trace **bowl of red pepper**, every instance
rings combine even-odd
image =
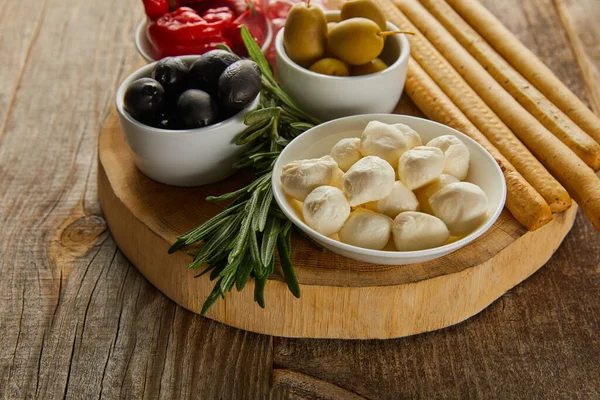
[[[216,44],[224,44],[231,48],[237,55],[246,55],[246,50],[240,35],[240,26],[245,25],[265,54],[268,50],[272,40],[272,29],[265,14],[266,2],[261,3],[243,0],[143,0],[146,13],[146,17],[138,24],[135,35],[136,47],[143,58],[150,62],[171,56],[194,55],[200,55],[216,48]]]

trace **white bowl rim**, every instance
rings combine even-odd
[[[153,58],[150,54],[145,51],[142,45],[142,37],[145,37],[145,33],[147,25],[149,21],[147,17],[143,17],[139,22],[135,30],[135,42],[136,48],[138,52],[145,60],[149,62],[153,62],[158,61]],[[273,38],[273,29],[270,21],[265,14],[265,18],[267,23],[267,30],[265,38],[265,41],[261,47],[261,51],[266,54],[272,42]]]
[[[218,123],[199,128],[178,130],[157,128],[149,125],[144,124],[136,120],[124,109],[123,100],[126,89],[134,80],[140,79],[145,76],[149,77],[152,70],[158,61],[156,61],[145,65],[135,71],[123,80],[117,91],[115,100],[118,113],[129,122],[139,128],[145,129],[150,134],[167,135],[176,135],[180,136],[185,135],[205,134],[214,130],[217,130],[231,124],[238,123],[241,115],[245,114],[257,106],[260,98],[260,92],[250,104],[234,115]],[[187,55],[176,57],[188,62],[199,57],[199,55]]]
[[[279,30],[275,40],[275,49],[277,54],[290,66],[294,69],[307,75],[322,79],[345,81],[368,81],[390,73],[406,64],[410,55],[410,44],[405,34],[394,35],[393,38],[397,38],[400,42],[400,53],[397,59],[389,66],[384,70],[370,74],[357,76],[334,76],[326,75],[314,72],[302,67],[289,58],[283,46],[283,41],[284,27]],[[342,13],[338,10],[329,10],[324,12],[326,16],[336,16]],[[398,30],[400,29],[389,21],[386,21],[389,30]]]
[[[478,143],[466,135],[448,126],[423,118],[398,114],[383,114],[368,114],[356,115],[335,119],[316,126],[304,132],[295,139],[317,128],[323,129],[327,125],[336,123],[341,120],[356,119],[363,119],[374,120],[392,115],[397,115],[406,120],[402,123],[410,123],[405,121],[416,120],[422,121],[450,129],[458,137],[475,145],[491,162],[501,179],[501,198],[500,205],[488,220],[474,231],[460,240],[441,246],[428,249],[413,251],[392,251],[368,249],[344,243],[328,237],[314,230],[298,217],[294,211],[289,209],[279,182],[272,178],[272,188],[275,199],[282,212],[297,226],[303,230],[309,230],[313,233],[322,241],[333,247],[352,253],[359,253],[363,255],[389,259],[408,258],[422,258],[446,254],[458,250],[483,235],[496,221],[504,209],[506,198],[506,183],[501,169],[491,154]],[[273,171],[280,171],[283,166],[282,156],[293,142],[292,140],[283,150],[273,167]]]

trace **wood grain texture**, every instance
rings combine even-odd
[[[0,127],[0,298],[0,398],[191,398],[202,392],[209,398],[271,398],[272,338],[229,328],[186,311],[172,303],[141,276],[117,248],[100,213],[96,189],[96,146],[99,129],[113,103],[114,91],[126,72],[140,61],[132,41],[135,24],[142,14],[141,1],[80,2],[63,0],[31,1],[7,1],[0,8],[0,80]]]
[[[443,331],[394,341],[279,340],[242,332],[194,315],[173,304],[147,282],[120,253],[105,228],[96,193],[96,137],[124,73],[140,61],[132,42],[134,25],[143,14],[139,0],[95,2],[7,0],[0,6],[0,79],[0,292],[0,398],[92,398],[102,394],[102,398],[180,398],[186,396],[208,398],[289,398],[282,385],[270,392],[271,355],[261,356],[274,343],[274,360],[297,371],[315,371],[311,375],[369,398],[599,398],[600,382],[597,374],[599,317],[600,236],[581,216],[560,250],[543,269],[474,319]],[[548,0],[485,0],[485,4],[583,100],[588,91],[553,4]],[[587,26],[576,33],[588,47],[599,44],[584,39],[599,34],[596,13],[571,14],[574,26]],[[262,375],[247,373],[261,364]]]
[[[592,108],[597,115],[600,114],[600,31],[591,15],[600,16],[600,2],[593,0],[554,0],[560,18],[571,43],[576,58],[581,70],[584,80],[587,84],[587,97]]]
[[[16,99],[17,89],[22,80],[25,64],[38,37],[41,21],[44,17],[46,8],[46,1],[32,0],[10,1],[3,3],[0,12],[0,52],[3,57],[0,72],[0,79],[3,83],[0,87],[0,140],[6,128],[6,123],[11,112]]]
[[[273,383],[274,387],[281,387],[287,389],[288,393],[290,399],[323,400],[364,400],[364,398],[332,384],[294,371],[279,369],[275,369],[273,373]]]

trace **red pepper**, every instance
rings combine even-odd
[[[210,24],[219,24],[220,27],[223,24],[231,24],[235,17],[233,12],[228,7],[224,6],[223,7],[213,8],[210,9],[205,12],[202,17]]]
[[[227,7],[234,12],[237,17],[248,9],[248,5],[246,0],[179,0],[179,3],[183,6],[189,7],[195,10],[198,14],[202,15],[208,10],[212,8],[223,7]]]
[[[155,50],[154,58],[158,59],[163,57],[190,54],[202,54],[215,48],[217,44],[222,43],[232,46],[231,33],[233,27],[234,13],[226,7],[210,9],[201,17],[195,10],[187,7],[181,7],[170,13],[165,14],[157,20],[149,25],[147,35]]]
[[[167,0],[143,0],[143,2],[146,14],[150,19],[154,21],[160,17],[164,14],[170,12],[169,1]]]
[[[239,16],[234,22],[235,27],[237,31],[237,34],[233,36],[234,44],[232,48],[237,54],[244,55],[247,53],[240,34],[239,28],[244,24],[259,46],[260,46],[264,43],[267,30],[267,20],[264,14],[257,9],[252,1],[248,1],[248,10]]]

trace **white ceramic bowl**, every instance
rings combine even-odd
[[[377,113],[390,113],[395,109],[404,88],[410,51],[409,41],[404,34],[394,35],[387,38],[381,57],[389,67],[383,71],[369,75],[349,77],[336,77],[315,73],[294,63],[286,54],[283,43],[284,28],[276,36],[275,43],[278,79],[281,86],[298,104],[306,112],[324,121],[351,115]],[[340,11],[326,11],[326,16],[329,22],[338,22],[340,18]],[[399,29],[388,21],[386,28],[390,31]]]
[[[147,18],[143,18],[138,24],[136,28],[135,35],[135,41],[136,47],[139,53],[146,61],[151,62],[156,61],[152,56],[152,46],[146,34],[148,23]],[[261,49],[263,53],[266,53],[272,41],[273,37],[273,33],[271,25],[267,19],[267,31],[265,37],[265,41],[262,46]]]
[[[506,196],[506,184],[501,170],[491,155],[477,143],[465,135],[447,126],[428,120],[415,117],[391,114],[371,114],[354,116],[338,119],[315,127],[303,133],[284,148],[275,165],[272,180],[274,196],[283,213],[298,227],[313,239],[331,251],[355,260],[370,263],[393,265],[402,265],[432,260],[446,255],[463,247],[480,236],[492,226],[503,210]],[[402,123],[410,126],[418,132],[425,143],[436,137],[449,134],[457,137],[466,145],[470,152],[470,167],[466,181],[476,184],[482,188],[489,200],[489,211],[484,223],[472,233],[455,242],[435,248],[417,251],[394,251],[372,250],[349,245],[327,237],[310,228],[295,211],[290,198],[282,191],[280,180],[282,167],[292,161],[303,159],[320,157],[329,154],[331,149],[340,139],[348,137],[359,137],[369,121],[376,120],[389,124]]]
[[[257,108],[259,101],[259,94],[250,105],[234,116],[216,124],[201,128],[186,130],[170,130],[155,128],[138,122],[124,110],[123,99],[125,91],[132,82],[140,78],[150,76],[155,63],[151,63],[139,69],[125,79],[117,91],[116,104],[122,129],[127,142],[133,153],[135,163],[142,172],[158,182],[178,186],[199,186],[222,180],[235,172],[233,165],[244,148],[233,143],[234,137],[245,129],[244,116],[249,112]],[[189,65],[199,56],[182,56],[183,60]]]

